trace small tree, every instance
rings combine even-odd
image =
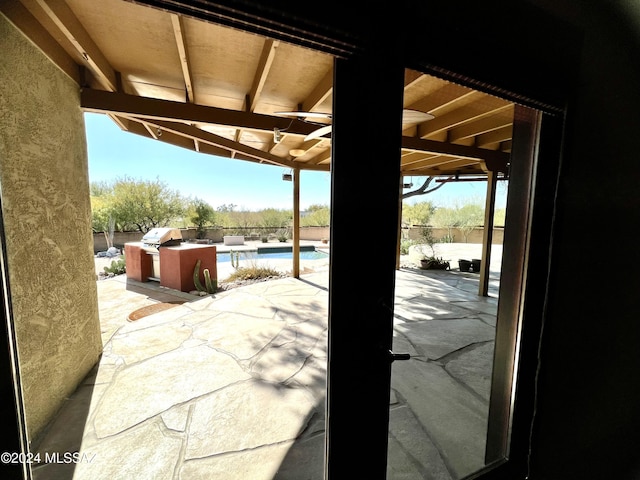
[[[403,222],[409,225],[425,225],[429,224],[431,218],[435,211],[435,207],[432,203],[427,201],[428,202],[419,202],[412,205],[403,203],[402,208],[402,216]]]
[[[197,198],[191,202],[190,209],[190,221],[197,227],[197,238],[204,238],[206,231],[206,226],[214,224],[216,215],[213,207],[203,200]]]
[[[144,234],[153,228],[166,226],[184,216],[186,208],[186,199],[181,196],[177,190],[171,190],[166,184],[158,179],[154,181],[135,180],[129,177],[124,177],[115,181],[113,187],[112,206],[115,218],[124,226],[132,226]]]
[[[90,199],[92,212],[92,230],[96,233],[102,232],[104,234],[107,246],[108,249],[113,246],[113,236],[115,228],[115,220],[110,203],[110,198],[108,194],[96,196],[92,195]]]
[[[449,241],[452,241],[454,237],[453,232],[453,228],[460,227],[460,219],[456,212],[455,208],[438,207],[433,217],[433,222],[434,226],[443,228],[447,228],[448,233],[447,236]]]
[[[468,243],[468,237],[475,227],[483,224],[484,220],[484,209],[481,205],[475,204],[468,204],[456,209],[456,213],[458,217],[458,227],[463,234],[465,243]]]
[[[433,257],[435,257],[435,245],[436,241],[433,235],[432,226],[424,226],[421,232],[421,237],[424,242],[428,245],[431,251]]]

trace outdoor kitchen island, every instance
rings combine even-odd
[[[196,290],[194,282],[194,271],[198,260],[200,260],[199,279],[204,284],[204,270],[208,269],[212,279],[217,279],[217,267],[216,246],[203,244],[183,243],[181,234],[179,229],[165,228],[157,228],[149,231],[140,242],[130,242],[125,244],[126,277],[140,282],[159,281],[161,286],[185,292]]]

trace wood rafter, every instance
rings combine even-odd
[[[405,89],[409,88],[414,85],[420,82],[426,76],[422,73],[411,69],[405,69],[404,87]]]
[[[467,95],[473,93],[472,89],[455,84],[446,84],[425,97],[413,103],[405,108],[407,108],[435,114],[439,114],[445,108],[450,108],[452,104],[459,103],[465,99]],[[433,122],[431,120],[426,123]]]
[[[426,176],[432,175],[437,176],[442,176],[453,175],[463,173],[481,174],[485,173],[481,162],[474,161],[471,159],[457,159],[453,158],[442,161],[434,162],[430,164],[426,163],[422,165],[413,165],[408,168],[402,168],[403,175]]]
[[[149,125],[154,128],[160,129],[161,134],[157,134],[157,138],[161,138],[168,132],[188,139],[192,141],[195,139],[199,142],[201,151],[205,152],[207,146],[216,148],[216,155],[220,155],[219,151],[225,151],[225,156],[236,158],[242,157],[244,159],[260,163],[267,163],[289,168],[294,168],[296,163],[287,159],[276,156],[269,153],[234,141],[187,124],[172,122],[161,120],[145,120],[144,123]],[[137,120],[132,117],[131,120]]]
[[[84,88],[81,94],[81,106],[86,111],[117,114],[123,116],[139,118],[152,123],[151,120],[159,120],[169,122],[199,123],[228,126],[236,128],[264,131],[272,131],[274,127],[285,129],[291,134],[306,135],[317,128],[317,126],[296,120],[273,116],[170,101],[147,98],[119,93],[112,93]],[[411,150],[477,159],[488,159],[507,164],[509,157],[507,153],[468,146],[404,136],[402,140],[402,148]],[[275,157],[268,157],[270,162],[278,158],[268,152],[261,153]],[[192,127],[191,133],[202,131],[198,128]],[[239,146],[239,142],[228,141]],[[199,138],[194,133],[193,138]],[[313,164],[305,161],[306,165]],[[235,146],[228,149],[234,150]]]
[[[195,92],[193,86],[189,55],[185,33],[184,23],[181,16],[174,14],[170,14],[173,28],[173,31],[179,55],[185,87],[185,91],[187,102],[194,103],[195,101]],[[195,152],[200,152],[200,146],[198,140],[193,139]]]
[[[66,3],[62,0],[34,0],[54,23],[60,31],[77,51],[83,59],[85,65],[92,73],[101,86],[107,90],[114,92],[118,90],[118,81],[116,73],[84,27]]]
[[[185,35],[184,24],[181,16],[174,14],[170,14],[174,34],[179,54],[185,86],[187,101],[192,103],[195,102],[195,94],[193,86],[187,43]]]
[[[501,142],[506,141],[512,138],[513,126],[512,124],[509,124],[493,130],[489,132],[481,134],[476,137],[476,146],[481,147]]]
[[[124,119],[114,114],[107,114],[107,115],[120,129],[124,131],[128,131],[128,122]]]
[[[436,168],[441,166],[445,166],[449,167],[452,163],[461,161],[461,159],[457,157],[437,156],[432,156],[434,157],[426,158],[417,162],[413,162],[409,165],[405,166],[406,165],[401,166],[403,171],[410,171],[414,172],[423,169]],[[472,159],[463,159],[469,164],[478,163],[478,160]]]
[[[458,145],[449,143],[403,136],[402,139],[402,149],[434,153],[438,154],[475,159],[490,159],[498,162],[507,163],[509,159],[509,154],[502,152],[483,149],[471,146]]]
[[[410,154],[402,157],[401,162],[401,168],[409,167],[416,164],[433,159],[440,159],[444,156],[437,154],[425,154],[425,152],[410,152]]]
[[[142,97],[120,93],[113,93],[91,89],[83,89],[81,93],[81,107],[86,111],[101,113],[111,113],[148,119],[226,126],[250,130],[271,131],[275,128],[285,130],[290,134],[295,134],[305,136],[315,130],[318,126],[294,119],[281,117],[186,103]]]
[[[418,126],[418,136],[422,138],[441,132],[445,132],[450,129],[468,122],[490,116],[501,109],[509,105],[509,102],[498,98],[474,92],[474,100],[463,107],[457,108],[446,114],[435,118]]]
[[[275,57],[277,47],[279,46],[279,41],[271,39],[265,39],[257,70],[255,74],[251,90],[249,94],[248,111],[253,112],[256,107],[261,95]]]
[[[332,94],[333,88],[333,69],[330,69],[324,76],[319,83],[315,86],[313,90],[302,103],[301,108],[302,111],[312,111],[316,108]]]
[[[295,118],[258,113],[291,109],[316,112],[326,109],[333,92],[333,60],[325,55],[288,45],[285,56],[277,40],[255,37],[248,40],[246,33],[184,17],[177,11],[150,10],[136,2],[86,2],[78,0],[0,0],[0,10],[81,88],[81,105],[84,111],[107,114],[122,130],[200,152],[293,168],[329,170],[332,151],[325,139],[304,140],[323,120]],[[416,70],[406,69],[404,77],[404,108],[430,113],[436,117],[423,123],[407,122],[404,126],[401,148],[401,169],[409,174],[454,174],[460,171],[469,172],[506,171],[512,145],[513,104],[479,91]],[[134,86],[135,94],[124,94],[120,76],[128,88]],[[281,131],[281,140],[275,144],[273,134],[275,127]],[[304,151],[304,155],[291,156],[292,149]],[[362,159],[362,168],[376,168]],[[242,62],[244,57],[254,59],[254,63]],[[216,56],[216,63],[210,62],[212,51]],[[370,100],[373,109],[376,101],[375,94]],[[368,135],[359,141],[373,141]]]
[[[321,152],[315,156],[303,163],[305,166],[312,165],[328,165],[331,159],[331,148]]]
[[[485,117],[475,121],[466,123],[458,127],[453,128],[448,131],[448,141],[452,143],[496,130],[512,123],[513,121],[513,112],[514,106],[509,104],[500,109],[496,110],[493,115]]]

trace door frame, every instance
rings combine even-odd
[[[4,431],[0,445],[0,452],[5,456],[9,454],[8,461],[3,460],[0,464],[0,470],[3,478],[22,478],[27,480],[31,478],[31,470],[27,462],[23,461],[28,451],[27,442],[27,433],[24,412],[23,398],[21,384],[20,366],[17,354],[17,344],[14,328],[10,283],[7,262],[7,258],[2,200],[2,194],[0,189],[0,295],[2,299],[2,320],[0,324],[0,336],[2,345],[0,349],[0,394],[4,400],[2,404],[2,415]]]

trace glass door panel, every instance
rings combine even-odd
[[[460,479],[478,472],[489,462],[505,457],[508,429],[509,395],[513,373],[519,301],[522,283],[535,153],[529,146],[535,144],[536,111],[437,79],[423,78],[416,72],[407,71],[405,77],[414,79],[405,86],[405,111],[413,105],[430,106],[433,118],[405,129],[402,135],[443,141],[439,158],[420,158],[415,152],[403,153],[403,211],[399,269],[396,275],[394,311],[393,352],[409,354],[411,359],[392,363],[389,421],[387,476],[388,480]],[[468,146],[469,152],[492,148],[485,161],[473,162],[447,158],[447,142]],[[412,191],[423,187],[429,178],[436,190],[426,196],[412,195]],[[504,154],[512,165],[500,164],[500,155],[490,158],[495,152]],[[497,220],[490,236],[480,225],[491,225],[491,219]],[[513,139],[517,134],[521,150],[512,152]],[[470,103],[474,105],[476,116],[467,115]],[[420,86],[425,94],[418,100],[416,91]],[[487,128],[503,132],[489,135]],[[447,123],[455,117],[460,123]],[[417,218],[422,225],[413,228]]]

